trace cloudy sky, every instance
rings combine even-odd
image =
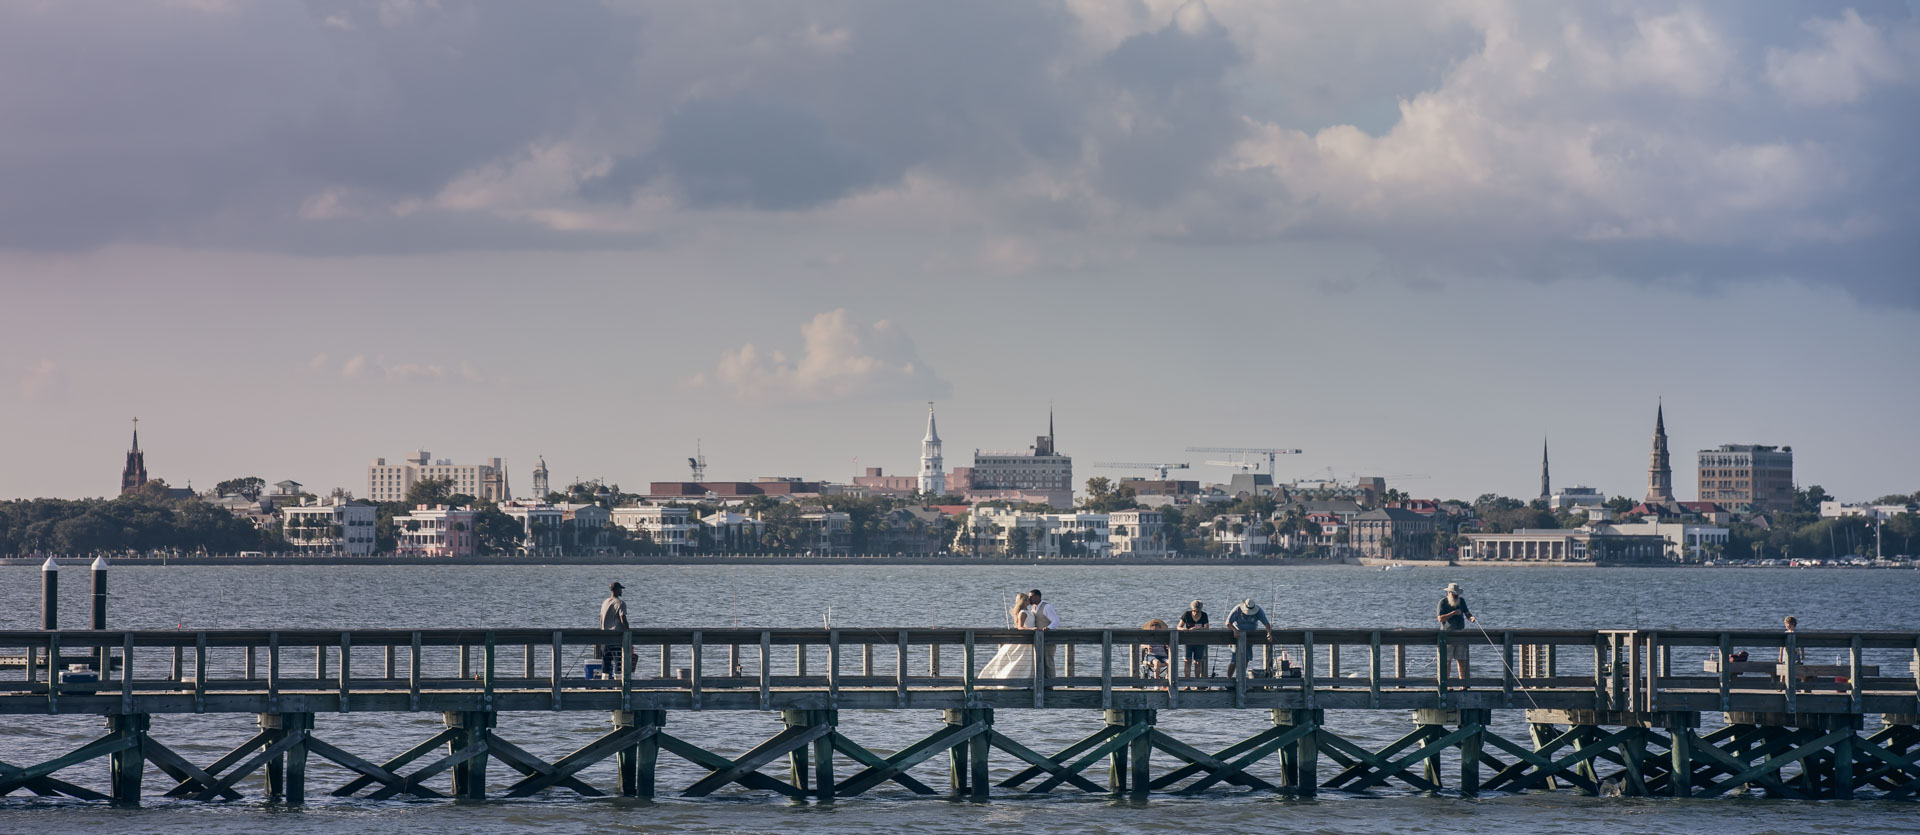
[[[265,3],[183,0],[113,5],[16,1],[0,14],[0,496],[112,494],[136,414],[152,475],[201,487],[241,474],[365,492],[365,463],[420,448],[461,461],[504,456],[522,492],[536,454],[562,479],[601,477],[629,488],[681,476],[697,438],[716,478],[792,475],[843,480],[864,467],[913,468],[927,400],[938,401],[951,467],[979,448],[1024,448],[1056,409],[1061,448],[1083,462],[1194,460],[1186,445],[1298,446],[1281,477],[1386,473],[1417,494],[1534,493],[1541,438],[1551,437],[1557,481],[1639,494],[1655,402],[1665,399],[1681,497],[1693,496],[1692,450],[1733,442],[1793,445],[1800,479],[1854,500],[1920,488],[1920,234],[1920,20],[1912,3],[1144,2]]]

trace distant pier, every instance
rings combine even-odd
[[[587,796],[704,796],[731,785],[816,801],[852,797],[889,782],[918,794],[972,798],[1065,791],[1111,794],[1202,793],[1221,785],[1300,796],[1392,786],[1465,795],[1544,790],[1692,797],[1756,791],[1782,798],[1912,797],[1920,782],[1920,633],[1510,630],[1481,634],[1430,630],[1275,630],[1271,644],[1263,633],[1070,630],[1043,632],[911,628],[847,629],[0,631],[0,653],[16,660],[0,677],[0,720],[17,729],[60,714],[103,716],[101,737],[35,763],[0,763],[0,794],[22,791],[135,805],[151,793],[211,801],[237,799],[246,778],[264,769],[267,797],[299,804],[313,791],[369,797],[517,797],[558,790]],[[446,729],[379,763],[329,742],[327,717],[342,713],[440,712]],[[778,711],[786,729],[748,751],[721,752],[674,733],[672,715],[689,711]],[[516,713],[591,711],[609,715],[609,731],[550,763],[514,743]],[[1251,654],[1256,673],[1195,680],[1142,678],[1141,644],[1210,644],[1218,665],[1230,648]],[[168,716],[227,713],[257,725],[257,734],[213,763],[194,764],[168,746]],[[873,751],[839,728],[842,711],[937,711],[941,730],[896,752]],[[999,730],[994,718],[1011,710],[1097,714],[1100,731],[1057,752],[1034,747]],[[1243,740],[1215,751],[1177,740],[1156,721],[1163,710],[1265,710],[1262,721],[1223,712],[1220,723],[1246,723]],[[1399,711],[1412,719],[1405,736],[1377,751],[1343,736],[1341,719],[1365,711]],[[986,660],[1002,643],[1029,643],[1050,663],[1021,681],[978,677]],[[656,767],[663,755],[681,758],[708,772],[691,785],[660,785]],[[638,660],[633,676],[585,677],[604,645]],[[307,763],[319,756],[358,776],[341,786],[309,786]],[[101,758],[110,760],[108,786],[84,786],[63,776],[69,768]],[[1496,714],[1523,711],[1529,739],[1507,739],[1491,729]],[[609,757],[618,762],[616,785],[592,786],[575,775]],[[929,785],[913,768],[945,754],[945,786]],[[1451,679],[1451,654],[1471,646],[1474,678]],[[489,790],[489,763],[509,768],[515,782]],[[992,782],[995,759],[1022,769]],[[1721,714],[1726,725],[1703,733],[1704,713]],[[1803,664],[1803,656],[1840,658],[1840,664]]]

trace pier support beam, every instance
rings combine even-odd
[[[1289,789],[1296,797],[1313,797],[1318,789],[1319,729],[1324,724],[1324,710],[1275,709],[1271,713],[1271,721],[1277,727],[1299,728],[1306,727],[1312,728],[1291,743],[1281,747],[1277,753],[1282,767],[1281,787]]]
[[[1139,726],[1147,728],[1125,744],[1114,749],[1109,755],[1109,787],[1112,794],[1132,794],[1142,796],[1147,795],[1151,783],[1150,770],[1150,756],[1153,741],[1151,731],[1157,720],[1156,711],[1149,709],[1108,709],[1103,712],[1106,726],[1123,729]]]
[[[483,711],[444,712],[442,721],[450,733],[446,744],[449,755],[455,755],[475,746],[486,746],[490,730],[497,724],[497,714]],[[483,753],[455,763],[451,768],[452,796],[457,799],[485,800],[487,787],[486,769],[489,757]]]
[[[634,745],[620,749],[616,754],[619,777],[619,792],[620,796],[651,798],[655,796],[655,778],[660,744],[657,735],[650,735]],[[666,712],[662,710],[642,710],[638,711],[614,711],[611,722],[616,729],[627,730],[648,726],[659,728],[666,724]]]
[[[804,730],[826,725],[828,731],[814,739],[809,745],[796,748],[788,754],[794,786],[810,793],[817,801],[832,802],[835,794],[833,762],[833,737],[838,720],[838,710],[783,710],[781,715],[789,731]],[[811,747],[811,776],[809,772],[808,751]],[[810,788],[808,781],[810,775],[812,783]]]
[[[145,764],[147,757],[146,745],[151,718],[146,714],[109,715],[106,725],[113,734],[130,744],[110,755],[110,771],[111,795],[115,804],[135,806],[140,804]]]
[[[308,749],[306,741],[314,723],[313,713],[267,713],[259,715],[259,726],[263,732],[272,734],[273,747],[284,749],[266,762],[267,792],[269,799],[281,800],[289,804],[304,804],[305,798]]]
[[[993,710],[989,708],[964,708],[943,710],[944,723],[950,727],[964,728],[980,722],[988,729],[949,749],[950,787],[953,796],[979,800],[988,799],[990,792],[988,758],[992,737]]]

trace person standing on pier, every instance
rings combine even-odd
[[[1438,602],[1437,619],[1444,629],[1451,632],[1464,630],[1468,621],[1478,623],[1465,600],[1460,586],[1456,583],[1449,583],[1445,589],[1446,595]],[[1462,641],[1449,643],[1448,648],[1453,656],[1459,678],[1464,682],[1470,675],[1468,644]]]
[[[1227,626],[1233,633],[1250,632],[1257,626],[1264,626],[1267,642],[1272,643],[1272,627],[1268,614],[1249,597],[1230,612],[1227,618]],[[1232,678],[1243,665],[1250,665],[1251,643],[1244,654],[1239,650],[1236,635],[1236,644],[1232,651],[1232,658],[1227,675]]]
[[[610,584],[608,597],[603,603],[600,610],[600,628],[604,630],[624,630],[630,628],[629,624],[626,604],[622,597],[623,585],[617,581]],[[601,646],[602,671],[610,677],[624,674],[624,659],[620,657],[622,651],[619,644]]]
[[[1191,631],[1209,628],[1210,620],[1201,600],[1192,600],[1190,609],[1181,615],[1177,627],[1178,631]],[[1185,675],[1190,678],[1206,677],[1207,649],[1206,645],[1196,643],[1185,646],[1186,670]]]

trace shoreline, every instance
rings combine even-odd
[[[1063,565],[1070,566],[1256,566],[1299,567],[1353,564],[1339,560],[1279,557],[1070,558],[867,555],[762,555],[526,556],[426,557],[311,555],[278,556],[108,557],[111,567],[222,566],[332,566],[353,565],[376,566],[594,566],[805,565],[916,565],[939,566]],[[0,566],[42,566],[46,556],[29,557],[0,557]],[[54,557],[62,567],[72,566],[85,569],[91,558]]]

